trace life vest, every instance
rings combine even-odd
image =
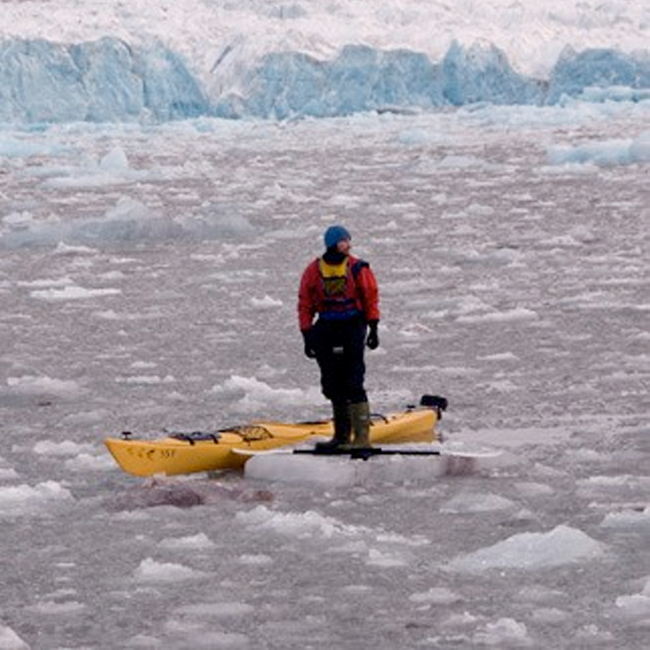
[[[323,301],[318,317],[328,320],[344,320],[356,317],[362,313],[356,285],[356,279],[361,269],[368,264],[358,259],[352,266],[347,257],[339,264],[329,264],[322,257],[319,261],[319,269],[323,291]]]

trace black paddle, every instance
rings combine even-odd
[[[315,448],[309,449],[296,449],[292,450],[292,454],[304,454],[320,456],[349,456],[353,459],[367,460],[373,456],[382,455],[432,456],[440,456],[442,451],[438,450],[410,449],[389,449],[377,447],[369,447],[365,448],[337,449],[323,450]]]

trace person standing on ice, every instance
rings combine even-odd
[[[333,403],[334,437],[316,446],[323,450],[332,450],[350,445],[353,433],[352,446],[356,448],[370,447],[369,436],[370,414],[367,396],[364,386],[365,373],[364,348],[376,349],[379,345],[378,326],[380,315],[378,303],[378,284],[368,263],[351,255],[351,236],[347,229],[339,225],[328,227],[324,235],[325,253],[307,266],[301,278],[298,301],[299,326],[304,340],[304,350],[307,357],[316,359],[320,369],[323,395]]]

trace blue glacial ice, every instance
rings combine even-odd
[[[91,122],[165,121],[203,116],[274,119],[341,116],[368,111],[408,112],[479,103],[503,105],[554,105],[576,96],[588,101],[621,100],[641,101],[650,95],[650,52],[628,54],[612,49],[595,49],[577,52],[567,47],[546,79],[535,79],[517,72],[511,65],[505,52],[492,45],[478,44],[467,47],[454,42],[441,61],[433,61],[425,54],[409,50],[382,50],[360,45],[344,46],[333,59],[322,60],[298,51],[273,52],[254,57],[237,43],[225,47],[210,71],[202,76],[192,63],[160,42],[135,46],[110,36],[96,41],[65,45],[42,40],[8,39],[0,43],[0,122],[17,124]]]
[[[546,102],[552,105],[560,102],[563,96],[578,96],[591,89],[601,89],[621,87],[639,91],[650,89],[650,53],[640,53],[635,56],[629,56],[611,49],[594,49],[578,53],[567,47],[558,60],[552,72]],[[636,93],[632,98],[639,97]]]
[[[41,40],[13,39],[0,43],[0,121],[25,123],[82,121],[97,122],[131,121],[150,117],[158,121],[199,116],[210,113],[210,105],[199,84],[180,57],[164,46],[157,44],[144,48],[135,48],[118,39],[106,37],[97,41],[70,45],[63,45]]]
[[[219,99],[215,107],[217,114],[226,117],[239,117],[252,116],[264,118],[272,117],[282,119],[295,116],[330,117],[372,110],[393,109],[426,109],[445,104],[442,67],[434,64],[423,54],[402,50],[385,52],[364,46],[346,46],[333,61],[321,61],[301,53],[275,53],[264,55],[256,67],[247,96],[231,93]]]

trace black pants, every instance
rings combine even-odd
[[[325,397],[335,403],[357,403],[367,401],[367,395],[364,387],[365,373],[364,351],[367,327],[365,321],[359,317],[346,320],[318,320],[313,329],[313,343],[321,374],[322,391]]]

